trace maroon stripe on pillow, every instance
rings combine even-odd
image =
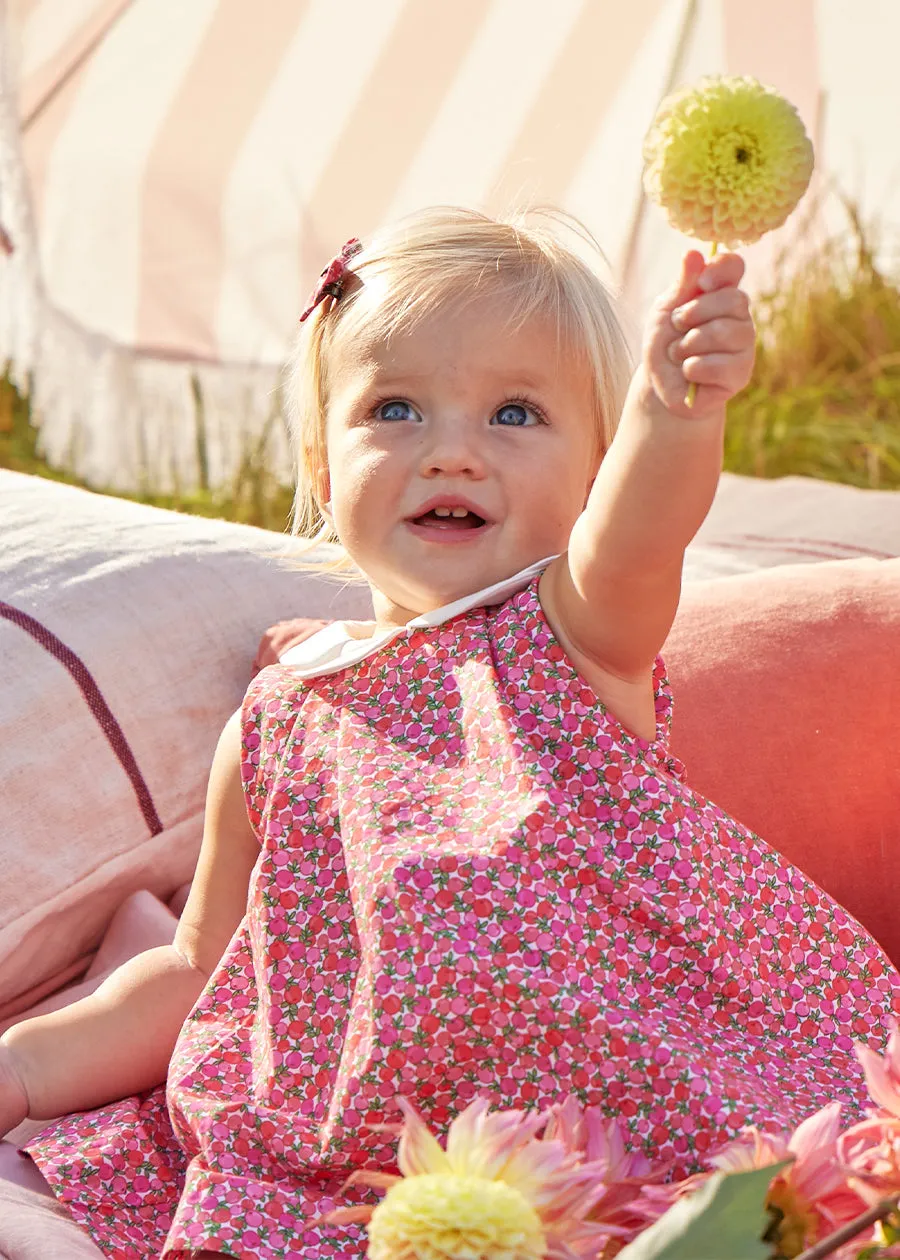
[[[140,771],[133,753],[123,732],[86,665],[67,645],[36,619],[0,600],[0,616],[22,629],[64,666],[82,693],[90,711],[100,727],[132,785],[143,816],[152,836],[161,833],[163,828],[148,787]]]

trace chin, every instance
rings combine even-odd
[[[415,606],[420,607],[423,613],[443,607],[475,593],[509,577],[526,566],[522,564],[515,567],[497,567],[490,570],[471,570],[469,574],[439,583],[431,583],[427,586],[415,587]]]
[[[483,558],[480,563],[472,556],[464,558],[460,556],[457,562],[446,565],[441,564],[438,558],[428,571],[420,564],[400,566],[391,573],[385,573],[383,582],[378,582],[379,574],[370,570],[374,586],[398,609],[414,610],[409,617],[423,615],[450,604],[506,579],[546,556],[554,553],[552,549],[529,551],[524,556]],[[395,581],[400,572],[404,573],[402,583]]]

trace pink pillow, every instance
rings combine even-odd
[[[895,962],[900,962],[900,920],[895,907],[900,839],[900,560],[848,560],[782,567],[687,585],[665,654],[675,694],[673,751],[686,762],[688,782],[738,818],[823,886],[874,934]]]

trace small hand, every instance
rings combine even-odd
[[[648,325],[644,349],[644,369],[654,394],[670,413],[688,418],[701,418],[723,411],[727,401],[747,385],[752,372],[755,350],[755,333],[748,296],[738,287],[745,271],[742,257],[725,252],[706,263],[699,251],[691,250],[684,256],[679,283],[655,302]],[[696,384],[696,395],[691,406],[685,402],[690,383]]]
[[[277,623],[265,632],[260,641],[253,664],[254,674],[269,665],[277,663],[285,652],[291,647],[306,640],[329,623],[318,619],[301,618]]]

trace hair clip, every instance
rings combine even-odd
[[[307,306],[299,318],[300,323],[304,322],[320,303],[329,297],[335,300],[339,299],[343,292],[344,279],[348,269],[348,262],[363,249],[362,244],[357,238],[351,238],[322,272],[317,286],[310,298]]]

